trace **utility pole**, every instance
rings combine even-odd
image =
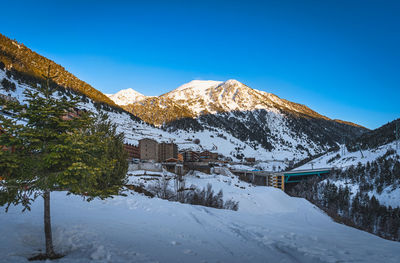
[[[399,149],[400,132],[400,128],[399,121],[397,121],[396,124],[395,131],[396,145],[396,149]]]
[[[342,137],[341,153],[342,157],[343,156],[345,155],[346,147],[346,141],[345,137]]]

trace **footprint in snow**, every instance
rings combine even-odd
[[[189,255],[196,255],[196,253],[189,249],[187,249],[183,251],[184,254]]]

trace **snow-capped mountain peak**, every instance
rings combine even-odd
[[[183,130],[190,133],[204,131],[215,131],[218,138],[227,138],[228,135],[249,143],[240,150],[236,145],[234,151],[229,152],[229,156],[238,156],[242,154],[249,156],[244,149],[250,149],[259,152],[261,147],[274,153],[272,158],[301,158],[325,151],[331,147],[337,146],[337,142],[344,136],[349,137],[357,136],[363,132],[361,128],[339,123],[317,113],[304,105],[291,102],[280,98],[274,94],[254,89],[234,79],[230,79],[225,81],[195,80],[185,84],[172,91],[157,97],[148,97],[138,103],[131,103],[124,108],[140,118],[155,125],[163,125],[168,131],[173,132]],[[224,143],[232,141],[228,140],[224,142],[218,143],[218,151],[225,147]],[[209,141],[211,137],[201,137],[201,140]],[[317,138],[314,134],[320,134]]]
[[[195,115],[199,115],[205,113],[214,113],[223,111],[227,112],[234,111],[246,111],[260,109],[267,109],[271,108],[267,102],[272,100],[269,97],[271,94],[253,89],[234,79],[230,79],[226,81],[194,80],[185,84],[174,90],[161,96],[177,102],[181,105],[185,105],[194,112]]]
[[[224,82],[220,81],[206,80],[193,80],[183,85],[182,85],[170,93],[174,92],[181,91],[188,89],[195,91],[199,91],[208,89],[214,87],[216,87]]]
[[[121,105],[126,105],[137,102],[146,98],[146,96],[138,92],[131,88],[129,88],[120,91],[114,94],[106,94],[109,98],[113,100],[116,104]]]
[[[225,80],[224,84],[232,86],[240,86],[244,85],[240,82],[234,79],[230,79],[226,81]]]

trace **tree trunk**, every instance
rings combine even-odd
[[[44,228],[45,232],[46,248],[46,257],[51,258],[55,257],[54,248],[53,250],[52,232],[51,227],[50,208],[50,191],[46,190],[43,195],[44,201]]]

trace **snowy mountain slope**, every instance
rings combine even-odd
[[[107,104],[115,108],[120,108],[109,98],[101,92],[95,89],[87,83],[79,79],[65,69],[65,68],[49,59],[33,51],[21,43],[0,34],[0,69],[4,66],[11,71],[18,72],[23,79],[28,82],[33,81],[36,79],[41,79],[43,75],[47,75],[47,72],[50,66],[52,74],[58,76],[54,81],[59,85],[78,92],[90,98],[94,101]]]
[[[96,112],[100,111],[108,114],[111,120],[118,125],[118,131],[125,133],[127,143],[137,145],[139,140],[143,138],[152,138],[158,141],[175,141],[180,149],[207,150],[213,150],[225,156],[231,157],[235,160],[242,157],[254,157],[258,160],[282,160],[286,158],[299,160],[316,153],[326,150],[330,146],[313,139],[312,134],[294,131],[292,127],[301,132],[301,125],[295,125],[300,121],[289,121],[284,114],[272,111],[268,112],[262,110],[251,112],[229,112],[201,116],[197,119],[182,120],[166,125],[161,129],[149,125],[123,111],[117,111],[104,105],[96,106],[91,99],[86,98],[81,107]],[[5,70],[0,70],[0,81],[6,79],[16,85],[16,91],[8,93],[22,102],[24,89],[30,88],[24,81],[7,75]],[[163,110],[168,100],[161,97],[162,102],[156,97],[153,104],[157,104],[162,113],[154,115],[161,117],[169,112]],[[196,125],[192,128],[188,128],[187,124],[192,122]],[[194,139],[200,139],[200,145],[193,143]],[[314,132],[326,127],[313,127]],[[0,87],[0,93],[8,94],[4,89]],[[149,102],[148,98],[139,103]],[[332,146],[334,140],[330,139]],[[156,113],[148,110],[147,112]]]
[[[192,117],[192,112],[188,108],[168,99],[161,97],[147,97],[149,98],[140,101],[136,103],[123,106],[129,112],[130,112],[136,116],[141,116],[146,122],[154,124],[163,124],[167,122],[176,118],[181,118]]]
[[[117,104],[122,106],[137,102],[146,98],[148,98],[147,97],[140,93],[136,91],[131,88],[123,90],[121,90],[114,94],[105,94]]]
[[[231,79],[224,82],[218,81],[207,81],[195,80],[183,85],[172,91],[160,96],[171,99],[182,105],[188,106],[194,113],[197,116],[201,114],[214,113],[225,111],[229,112],[234,111],[250,111],[260,109],[270,110],[285,109],[311,116],[328,119],[328,118],[321,115],[302,105],[294,103],[281,99],[273,94],[253,89],[234,79]]]
[[[354,127],[345,126],[322,119],[293,118],[285,114],[277,112],[261,110],[244,112],[240,111],[203,115],[195,119],[187,118],[173,121],[164,125],[163,128],[171,132],[180,130],[191,131],[209,130],[217,132],[219,137],[225,137],[229,135],[246,142],[249,146],[255,150],[264,149],[274,154],[278,154],[281,152],[292,152],[286,158],[297,158],[302,159],[310,155],[326,151],[331,147],[337,147],[337,141],[341,139],[341,136],[348,136],[357,134],[361,131]],[[239,156],[241,149],[238,149]]]
[[[223,210],[177,203],[155,198],[151,199],[137,194],[105,200],[95,200],[89,203],[76,196],[66,196],[64,192],[53,192],[52,197],[52,219],[55,250],[67,255],[58,262],[233,262],[396,262],[400,261],[400,243],[382,239],[368,233],[336,223],[318,209],[304,199],[290,197],[278,189],[266,187],[252,187],[243,189],[226,184],[223,177],[208,178],[201,176],[189,179],[193,184],[204,185],[210,181],[214,185],[223,187],[225,192],[239,199],[240,205],[239,211]],[[26,262],[26,258],[42,249],[44,244],[42,206],[39,199],[33,206],[31,212],[21,213],[21,207],[11,207],[8,213],[0,210],[0,245],[1,262]]]
[[[94,112],[102,112],[108,114],[111,121],[115,123],[119,132],[124,132],[126,143],[138,145],[138,140],[145,138],[152,138],[159,142],[166,142],[173,141],[178,144],[179,149],[191,149],[200,151],[207,150],[214,150],[221,154],[231,157],[235,160],[238,153],[246,155],[248,157],[254,157],[258,160],[266,160],[292,158],[296,155],[300,159],[303,155],[299,152],[284,151],[276,152],[268,151],[262,148],[256,149],[250,146],[249,142],[240,140],[230,134],[226,134],[222,137],[220,136],[221,132],[217,130],[204,130],[192,131],[178,130],[171,132],[151,126],[123,111],[117,111],[104,107],[104,105],[99,107],[94,104],[92,100],[87,98],[84,102],[82,102],[80,107]],[[15,91],[6,92],[0,83],[0,95],[9,95],[21,101],[25,100],[22,92],[26,89],[31,89],[31,87],[20,79],[16,79],[12,76],[8,77],[5,70],[0,70],[0,82],[4,79],[6,79],[17,86]],[[200,144],[193,143],[193,139],[200,139]]]
[[[179,105],[188,107],[193,112],[193,117],[197,117],[202,114],[214,114],[220,112],[245,111],[250,111],[262,109],[269,111],[283,111],[295,113],[299,115],[330,120],[329,118],[320,114],[301,104],[291,102],[280,98],[273,94],[251,88],[235,79],[231,79],[224,82],[220,81],[202,80],[194,80],[181,86],[174,90],[158,97],[167,98],[179,104]],[[358,126],[356,124],[339,120],[332,120],[339,123],[346,123],[352,126]]]
[[[328,167],[345,168],[350,166],[359,164],[364,165],[371,162],[378,160],[376,159],[389,157],[392,155],[400,155],[400,140],[396,142],[396,128],[400,127],[400,119],[396,119],[374,130],[368,131],[364,133],[360,136],[349,141],[345,145],[341,145],[339,149],[336,150],[321,156],[302,166],[296,169],[307,169],[311,167],[317,168]],[[388,151],[392,151],[392,154],[387,155]]]
[[[273,94],[253,89],[235,80],[230,80],[223,82],[194,80],[168,93],[125,106],[124,108],[146,121],[163,127],[167,131],[174,132],[178,130],[193,131],[201,131],[206,130],[217,131],[220,137],[232,136],[248,144],[255,150],[262,148],[271,152],[288,151],[301,158],[323,152],[332,147],[336,147],[339,141],[356,137],[366,130],[356,125],[330,119],[321,115],[305,106],[281,99]],[[239,148],[237,156],[241,156]]]
[[[384,145],[379,146],[373,149],[366,150],[362,150],[362,154],[360,151],[350,152],[347,150],[343,150],[343,145],[341,149],[336,151],[330,152],[303,165],[294,170],[310,169],[313,167],[314,169],[331,167],[332,168],[346,168],[351,166],[355,166],[359,163],[363,165],[367,164],[367,162],[372,162],[385,155],[388,150],[395,150],[400,156],[400,149],[396,149],[396,143],[392,142]]]
[[[303,105],[294,103],[280,98],[273,94],[253,89],[236,80],[231,79],[224,82],[218,81],[210,81],[194,80],[181,86],[174,90],[158,97],[160,98],[167,99],[176,103],[182,107],[185,107],[191,111],[191,117],[197,117],[206,114],[213,114],[222,112],[243,111],[250,111],[262,109],[277,112],[283,110],[311,117],[325,119],[329,120],[329,118],[323,116]],[[165,121],[169,121],[178,118],[177,116],[172,118]]]

